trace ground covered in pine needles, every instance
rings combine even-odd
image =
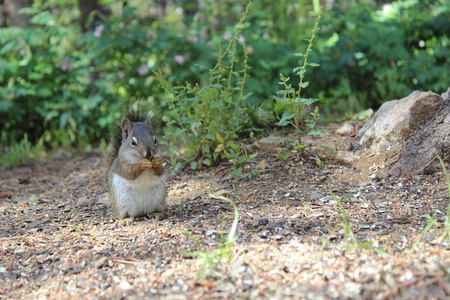
[[[416,299],[448,299],[450,295],[450,254],[449,237],[442,239],[449,200],[444,173],[429,175],[412,174],[407,178],[379,178],[376,173],[382,168],[381,155],[359,149],[355,136],[342,137],[334,134],[336,126],[330,125],[325,128],[330,135],[308,139],[312,146],[302,155],[295,155],[285,160],[276,159],[283,144],[278,142],[257,141],[246,146],[249,152],[258,151],[259,155],[245,166],[244,177],[238,181],[231,177],[232,165],[227,163],[199,172],[183,171],[168,179],[168,207],[164,219],[138,218],[131,224],[116,221],[109,206],[101,152],[81,153],[73,158],[55,157],[44,162],[2,171],[0,182],[0,298],[21,299],[37,298],[130,299],[154,298],[175,299]],[[235,200],[238,215],[236,236],[229,234],[236,216],[233,205],[225,199]],[[224,245],[228,238],[238,237],[235,242]],[[335,156],[321,146],[334,149]],[[434,225],[425,231],[432,217]]]

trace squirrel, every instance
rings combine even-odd
[[[150,114],[145,114],[142,108],[137,108],[130,111],[126,117],[124,117],[119,126],[116,126],[111,129],[111,138],[106,152],[107,178],[107,184],[110,196],[111,205],[116,215],[121,219],[128,217],[132,223],[135,217],[144,216],[153,213],[163,213],[166,207],[166,186],[165,182],[167,177],[163,164],[160,148],[157,142],[152,125]]]

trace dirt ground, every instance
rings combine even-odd
[[[137,299],[150,298],[181,299],[450,299],[450,259],[449,238],[441,241],[449,200],[444,174],[424,175],[413,174],[408,178],[379,178],[376,173],[383,167],[382,156],[359,149],[356,137],[335,136],[336,125],[328,125],[325,129],[331,134],[307,140],[314,145],[303,157],[294,156],[286,160],[277,160],[279,142],[256,142],[248,147],[249,151],[257,149],[259,154],[247,167],[258,170],[259,174],[245,173],[246,177],[238,181],[230,177],[231,164],[224,163],[215,168],[199,172],[186,172],[168,178],[168,208],[164,219],[138,218],[131,224],[117,222],[108,206],[108,196],[105,183],[105,170],[100,152],[80,153],[74,158],[55,157],[49,161],[2,171],[0,182],[0,299]],[[207,192],[235,199],[239,213],[238,230],[239,237],[232,247],[232,256],[209,268],[191,253],[198,251],[210,258],[220,249],[222,235],[230,230],[235,213],[229,202],[210,197]],[[346,241],[341,209],[332,194],[340,198],[360,247]],[[424,234],[414,250],[410,251],[428,223],[427,214],[437,219],[437,225]],[[336,157],[320,147],[326,146],[336,150]]]

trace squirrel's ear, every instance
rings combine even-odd
[[[151,117],[149,113],[146,118],[145,122],[152,130],[152,126]]]
[[[125,139],[127,138],[129,134],[133,127],[133,124],[129,119],[125,118],[122,121],[121,126],[122,134],[122,138]]]

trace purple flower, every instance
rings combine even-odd
[[[179,65],[183,65],[184,64],[185,58],[183,55],[175,55],[174,58],[175,62],[179,64]]]
[[[105,25],[101,24],[97,26],[96,27],[93,34],[96,38],[99,38],[102,34],[103,29],[104,31],[104,26]]]
[[[223,39],[228,40],[232,38],[232,36],[231,32],[227,31],[226,31],[223,36]]]
[[[245,37],[243,36],[239,36],[238,41],[238,42],[242,44],[243,43],[245,42]]]
[[[145,75],[149,72],[149,68],[147,64],[144,63],[143,62],[137,70],[138,74],[141,76]]]
[[[72,66],[69,62],[69,58],[65,58],[60,61],[60,66],[61,70],[65,72],[66,71],[70,71],[72,70]]]
[[[195,43],[198,41],[198,36],[188,36],[187,39],[188,42]]]

